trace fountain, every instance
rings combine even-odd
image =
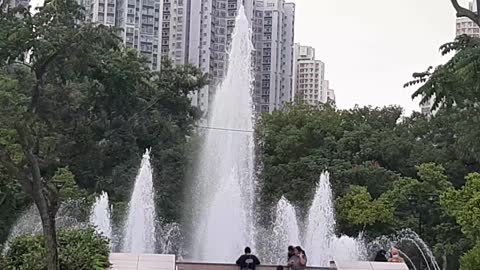
[[[102,192],[100,196],[96,200],[92,208],[92,211],[90,217],[90,224],[95,226],[96,230],[98,234],[102,234],[110,240],[112,240],[111,212],[109,205],[108,195],[106,192]]]
[[[27,235],[39,235],[43,233],[41,218],[36,205],[33,204],[23,212],[11,229],[5,244],[4,253],[8,250],[10,242],[18,236]],[[56,229],[75,228],[83,228],[86,224],[80,221],[80,214],[75,211],[83,207],[83,202],[76,201],[63,202],[58,211],[56,218]]]
[[[128,214],[124,229],[124,237],[122,247],[122,251],[126,253],[155,253],[155,226],[156,218],[154,202],[154,194],[152,176],[152,171],[150,161],[150,150],[147,150],[143,156],[138,174],[136,178],[132,194],[128,207]]]
[[[321,266],[328,266],[331,260],[344,261],[356,261],[362,259],[364,253],[362,244],[359,240],[346,236],[336,237],[335,232],[335,218],[333,202],[333,197],[328,173],[323,173],[317,186],[315,196],[308,214],[307,223],[304,238],[305,247],[310,256],[309,257],[310,265]]]
[[[286,257],[286,248],[289,244],[295,246],[300,244],[300,237],[299,226],[297,220],[295,209],[285,197],[282,197],[277,204],[275,214],[275,221],[273,226],[273,230],[271,238],[269,245],[270,254],[269,255],[270,259],[269,263],[274,264],[280,264],[285,263]]]
[[[317,186],[315,196],[307,216],[306,225],[303,229],[299,228],[296,214],[292,205],[284,197],[277,203],[276,217],[272,233],[269,244],[273,246],[267,256],[271,262],[276,264],[285,263],[286,247],[289,245],[300,245],[305,248],[309,261],[309,265],[316,266],[328,266],[331,260],[344,261],[355,261],[363,259],[365,254],[363,243],[357,239],[345,236],[337,237],[335,234],[335,220],[332,196],[328,173],[325,173],[320,176],[320,180]],[[302,238],[299,232],[304,232]]]
[[[251,33],[248,20],[242,5],[236,20],[236,25],[232,38],[231,50],[229,56],[228,71],[216,94],[208,122],[209,126],[206,130],[205,137],[197,166],[196,181],[194,188],[194,205],[198,207],[194,212],[194,222],[192,255],[194,260],[216,262],[232,262],[243,250],[244,246],[249,245],[254,250],[255,240],[253,209],[255,189],[254,170],[253,107],[251,93],[252,88],[251,59],[253,47],[250,39]]]
[[[417,233],[410,229],[403,229],[395,234],[387,236],[382,236],[376,239],[369,244],[369,249],[381,249],[388,250],[392,247],[399,248],[402,255],[407,261],[411,267],[416,268],[416,267],[412,260],[406,253],[412,254],[410,253],[416,253],[418,260],[414,260],[418,263],[423,267],[428,270],[440,270],[441,268],[438,263],[433,253],[426,243],[421,239]],[[408,248],[411,252],[405,252]]]

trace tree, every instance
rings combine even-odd
[[[394,208],[386,201],[382,199],[373,199],[366,187],[358,186],[351,186],[350,191],[341,197],[337,198],[336,203],[337,217],[345,222],[356,225],[361,225],[362,231],[365,231],[367,226],[377,224],[388,224],[393,222],[394,212]]]
[[[477,243],[475,247],[467,252],[466,254],[461,257],[461,264],[460,269],[463,270],[479,270],[480,268],[480,243]]]
[[[76,100],[85,97],[79,94],[79,88],[97,90],[99,85],[95,80],[88,80],[86,76],[97,73],[114,60],[129,57],[120,52],[119,43],[113,30],[100,26],[79,23],[82,19],[81,10],[76,1],[48,0],[42,9],[33,17],[24,7],[9,9],[0,8],[0,77],[2,105],[1,126],[4,142],[0,146],[0,158],[7,172],[20,183],[24,192],[30,196],[40,212],[47,251],[46,257],[48,270],[59,269],[55,218],[60,202],[59,192],[61,183],[55,181],[53,175],[62,164],[60,152],[64,150],[63,144],[68,144],[68,138],[76,123],[72,115],[66,116],[67,111],[81,110]],[[142,77],[132,81],[136,84]],[[143,71],[137,68],[138,75]],[[126,70],[133,71],[126,66]]]
[[[441,199],[442,204],[449,214],[453,216],[462,228],[462,232],[469,237],[472,241],[476,241],[480,240],[480,174],[474,173],[467,176],[465,186],[458,190],[451,188],[444,193]]]

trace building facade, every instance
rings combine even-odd
[[[325,80],[325,64],[321,61],[316,59],[314,47],[308,46],[303,46],[299,44],[295,44],[295,55],[294,57],[295,61],[294,75],[295,81],[293,89],[293,100],[298,99],[310,105],[316,105],[328,103],[333,105],[335,102],[335,95],[334,90],[330,88],[328,80]]]
[[[463,17],[456,19],[456,36],[460,36],[461,35],[466,34],[470,36],[479,38],[480,36],[480,27],[470,19]],[[476,12],[477,12],[477,10],[476,1],[474,1],[469,3],[469,10]]]
[[[162,58],[168,58],[175,64],[193,64],[209,75],[210,84],[191,96],[193,105],[206,112],[212,103],[215,92],[227,72],[228,52],[239,8],[243,4],[252,29],[252,41],[255,49],[252,68],[254,72],[253,95],[256,110],[260,112],[269,112],[279,109],[292,100],[293,86],[293,74],[295,5],[284,0],[79,0],[86,9],[89,21],[119,28],[119,34],[126,46],[137,49],[147,60],[152,69],[159,70]]]

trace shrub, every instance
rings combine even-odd
[[[84,229],[71,229],[59,231],[58,238],[60,266],[61,270],[96,270],[105,269],[110,266],[109,259],[109,241],[104,237],[97,234],[93,228],[88,228]],[[4,268],[8,270],[47,270],[45,261],[46,253],[43,236],[21,236],[12,241],[5,257],[5,264]]]
[[[480,270],[480,242],[478,242],[475,247],[466,253],[465,254],[461,259],[461,270]]]

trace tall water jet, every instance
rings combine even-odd
[[[252,86],[251,59],[253,47],[250,37],[249,23],[242,5],[236,20],[236,25],[232,38],[231,49],[229,56],[228,70],[225,78],[217,91],[212,107],[201,152],[197,166],[194,204],[199,208],[194,214],[193,251],[193,259],[202,261],[219,262],[230,262],[236,258],[245,245],[254,246],[253,206],[255,189],[254,173],[253,107],[251,93]]]
[[[317,186],[315,196],[308,214],[307,225],[305,235],[305,243],[306,249],[311,254],[309,257],[312,265],[321,266],[326,266],[329,262],[330,258],[325,255],[330,253],[329,249],[335,235],[335,221],[331,187],[330,185],[328,173],[325,173],[320,176],[320,180]]]
[[[300,245],[300,232],[296,214],[294,207],[290,203],[285,197],[282,197],[277,204],[276,209],[274,227],[273,225],[272,242],[269,248],[271,252],[273,252],[270,264],[284,264],[286,260],[286,248],[289,244],[295,246]]]
[[[154,200],[154,194],[152,176],[152,171],[150,161],[150,150],[147,149],[143,156],[138,174],[136,178],[132,194],[128,207],[128,214],[124,229],[124,236],[122,248],[122,251],[128,253],[154,253],[155,249],[155,226],[156,218]]]
[[[359,260],[362,256],[363,251],[361,243],[355,239],[344,236],[337,238],[335,234],[335,218],[333,202],[333,197],[328,172],[321,174],[319,182],[317,186],[315,196],[308,214],[307,225],[304,236],[305,246],[309,256],[310,265],[319,266],[328,266],[330,260],[347,261],[352,261]]]
[[[112,240],[111,212],[109,205],[108,193],[102,192],[100,196],[96,198],[96,200],[92,208],[92,211],[90,217],[90,224],[95,226],[97,233],[101,234],[106,237],[110,240]]]

